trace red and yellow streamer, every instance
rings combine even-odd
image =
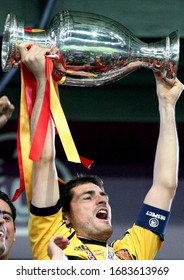
[[[33,161],[38,161],[41,155],[46,135],[49,119],[51,116],[53,119],[55,124],[56,130],[59,135],[62,144],[68,161],[78,163],[82,163],[86,168],[90,167],[93,161],[79,156],[78,152],[75,145],[62,108],[59,97],[58,84],[52,79],[52,71],[53,63],[50,58],[46,57],[46,76],[47,80],[45,90],[44,98],[38,121],[34,135],[31,144],[30,135],[30,120],[36,96],[36,81],[33,74],[30,71],[23,63],[21,66],[21,88],[20,111],[19,119],[18,123],[17,140],[18,159],[20,178],[20,184],[19,189],[17,189],[13,197],[12,201],[16,201],[21,194],[26,188],[26,195],[28,206],[31,199],[32,170]]]

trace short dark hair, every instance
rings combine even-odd
[[[63,211],[64,212],[66,212],[70,210],[70,203],[73,197],[73,192],[71,191],[74,187],[88,183],[92,183],[98,186],[104,191],[104,189],[103,180],[99,177],[95,175],[91,175],[77,174],[74,178],[70,180],[65,184],[60,186],[60,199]]]
[[[11,210],[12,214],[13,220],[15,223],[16,215],[16,209],[8,195],[0,190],[0,199],[5,201],[9,206]]]

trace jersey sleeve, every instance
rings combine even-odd
[[[158,235],[149,230],[139,226],[135,225],[133,225],[133,227],[127,230],[125,234],[120,240],[116,240],[113,242],[111,244],[116,255],[119,259],[126,260],[153,260],[160,249],[162,245],[163,242]]]
[[[31,204],[30,211],[30,215],[28,225],[28,231],[30,243],[33,259],[38,260],[45,260],[49,259],[48,255],[47,254],[47,249],[49,241],[52,236],[61,235],[67,237],[71,235],[71,231],[67,228],[62,218],[62,213],[59,202],[55,206],[44,208],[38,208],[32,205]]]

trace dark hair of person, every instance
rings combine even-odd
[[[0,199],[5,201],[9,206],[11,210],[12,214],[13,220],[15,223],[16,215],[16,209],[11,200],[7,194],[1,191],[0,192]]]
[[[65,184],[61,186],[60,187],[60,199],[63,211],[64,212],[66,212],[70,210],[70,203],[73,197],[73,192],[71,191],[74,187],[88,183],[92,183],[98,186],[104,191],[103,180],[99,177],[95,175],[91,175],[77,174],[74,178],[70,180]]]

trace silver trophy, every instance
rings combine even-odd
[[[177,73],[179,57],[179,35],[178,31],[173,32],[164,39],[151,43],[145,43],[140,40],[124,26],[117,22],[104,16],[90,13],[74,11],[62,11],[54,16],[47,29],[39,32],[28,32],[24,25],[24,20],[12,13],[8,14],[5,23],[2,42],[2,52],[1,56],[2,62],[2,70],[6,72],[12,70],[15,57],[17,52],[16,45],[23,42],[36,42],[41,45],[46,46],[56,45],[62,55],[64,71],[62,71],[65,78],[64,84],[72,86],[97,86],[107,84],[118,80],[136,70],[142,67],[145,67],[161,73],[163,77],[174,79]],[[61,72],[56,70],[56,74]]]

